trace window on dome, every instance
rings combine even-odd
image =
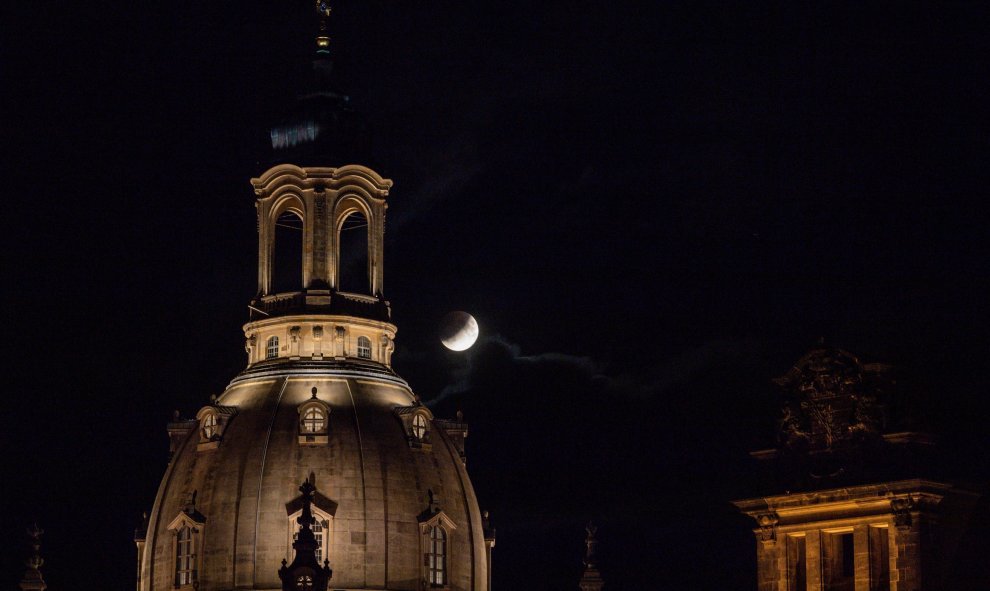
[[[218,420],[217,415],[212,412],[208,412],[202,419],[201,426],[201,431],[204,441],[212,441],[219,433]]]
[[[326,415],[319,407],[310,407],[304,411],[301,423],[301,431],[305,434],[312,434],[321,433],[326,430]]]
[[[431,586],[442,586],[446,584],[447,539],[447,534],[443,527],[437,525],[429,527],[429,545],[427,555],[428,581]]]
[[[176,534],[175,567],[175,583],[177,587],[187,586],[193,584],[194,565],[193,532],[191,527],[185,525],[178,530]]]
[[[428,432],[428,429],[426,417],[422,414],[416,414],[414,416],[412,422],[412,431],[415,438],[419,440],[423,440]]]
[[[278,336],[273,336],[268,339],[266,349],[266,359],[273,359],[278,357],[279,349],[279,340]]]
[[[318,563],[322,564],[324,560],[329,558],[329,543],[331,532],[331,518],[314,508],[313,512],[315,520],[311,527],[313,533],[317,544],[315,554]],[[289,528],[291,535],[289,546],[289,556],[292,557],[292,544],[296,542],[298,538],[298,532],[302,529],[297,520],[302,512],[296,512],[289,519]]]
[[[311,398],[297,407],[298,417],[298,441],[300,445],[327,445],[329,441],[329,417],[331,410],[328,404],[317,397],[317,388],[313,386]]]
[[[362,336],[357,339],[357,353],[359,358],[367,359],[371,359],[372,355],[371,345],[371,341],[366,337]]]

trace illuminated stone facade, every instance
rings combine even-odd
[[[961,533],[959,518],[969,512],[977,496],[947,483],[903,475],[926,471],[925,462],[930,456],[930,438],[918,432],[884,432],[884,426],[895,422],[889,414],[895,382],[887,365],[862,363],[846,351],[824,348],[811,351],[784,376],[774,381],[784,389],[778,447],[752,453],[788,492],[734,502],[738,508],[755,520],[758,591],[921,591],[943,589]]]
[[[359,157],[348,149],[364,142],[344,135],[361,130],[360,124],[332,127],[327,121],[357,121],[343,97],[330,87],[329,39],[321,32],[314,66],[317,88],[303,94],[286,127],[302,116],[325,122],[289,144],[298,164],[317,162],[318,166],[287,165],[283,136],[273,131],[275,158],[282,161],[252,180],[258,219],[258,288],[244,332],[248,366],[190,420],[177,415],[168,425],[171,457],[146,525],[136,533],[139,566],[138,591],[284,590],[299,580],[300,591],[328,583],[334,589],[487,591],[495,532],[486,526],[465,467],[468,426],[462,419],[437,420],[390,364],[397,330],[383,294],[383,242],[386,202],[392,182],[368,167],[348,163]],[[276,244],[285,214],[295,217],[302,244],[291,270],[297,279],[290,286],[274,285]],[[366,261],[367,291],[342,290],[340,270],[344,255]],[[359,220],[345,229],[366,235],[367,252],[345,252],[341,236],[350,220]],[[303,546],[312,556],[302,566],[292,550]],[[319,3],[321,19],[330,9]]]
[[[387,306],[380,294],[347,294],[326,286],[339,252],[332,239],[312,247],[306,237],[302,261],[314,272],[300,276],[316,287],[269,295],[264,289],[272,265],[265,256],[258,257],[261,294],[254,302],[253,320],[244,325],[249,364],[213,402],[200,409],[194,420],[177,418],[168,425],[173,454],[148,521],[147,533],[140,537],[140,591],[193,588],[202,591],[242,588],[279,589],[279,563],[289,558],[300,509],[298,483],[310,479],[316,487],[313,509],[319,556],[332,565],[332,588],[414,590],[430,586],[454,590],[487,590],[490,554],[477,501],[464,465],[465,422],[436,420],[406,383],[391,370],[390,358],[396,327],[387,321]],[[265,229],[280,207],[299,207],[307,237],[335,228],[349,207],[362,210],[371,222],[369,269],[376,290],[381,286],[380,248],[385,189],[392,184],[365,167],[305,169],[281,164],[254,182],[258,199],[260,253],[270,252],[272,239]]]

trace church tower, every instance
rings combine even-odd
[[[812,350],[775,382],[781,388],[782,400],[777,447],[751,453],[763,470],[770,494],[735,502],[736,506],[755,521],[758,591],[926,591],[970,588],[959,577],[975,570],[970,563],[958,569],[960,541],[965,530],[965,521],[977,496],[952,483],[939,471],[931,437],[906,425],[893,368],[881,363],[865,363],[844,350],[823,347]]]
[[[465,422],[438,420],[390,365],[396,333],[383,285],[383,232],[391,181],[365,165],[368,145],[365,124],[335,84],[327,28],[330,6],[316,2],[319,25],[311,84],[270,133],[274,165],[253,180],[258,234],[258,286],[244,330],[247,365],[219,396],[214,396],[191,418],[174,417],[168,426],[171,456],[144,532],[138,532],[139,591],[226,591],[236,589],[344,589],[485,591],[489,588],[490,541],[464,461]]]

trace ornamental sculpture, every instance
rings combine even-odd
[[[795,451],[829,451],[879,436],[883,422],[883,407],[878,400],[886,389],[888,367],[877,364],[863,365],[853,355],[838,349],[816,349],[804,357],[786,374],[773,381],[786,392],[780,423],[779,439],[783,447]]]

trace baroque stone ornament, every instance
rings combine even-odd
[[[767,512],[757,516],[756,520],[759,527],[756,531],[757,536],[761,542],[776,542],[777,525],[779,524],[779,516],[774,512]]]
[[[27,568],[19,584],[22,591],[44,591],[47,586],[43,579],[40,568],[45,562],[40,556],[41,537],[45,531],[34,524],[26,530],[30,540],[30,545],[32,549],[32,553],[25,563]]]
[[[899,497],[891,499],[890,504],[895,526],[899,528],[909,528],[912,524],[911,511],[917,506],[915,500],[910,497]]]
[[[854,356],[840,349],[820,348],[807,353],[788,373],[773,381],[785,391],[785,402],[781,412],[779,439],[785,448],[797,451],[827,451],[845,447],[860,441],[878,436],[883,420],[883,407],[877,402],[884,391],[886,366],[876,364],[865,366]]]
[[[300,527],[296,541],[292,545],[295,555],[292,563],[287,565],[286,560],[282,560],[282,566],[278,573],[281,580],[283,591],[326,591],[332,575],[328,560],[324,560],[322,567],[318,562],[316,556],[318,545],[312,526],[316,521],[312,511],[315,488],[312,474],[299,488],[303,505],[301,514],[297,521]]]
[[[586,538],[585,542],[586,548],[585,556],[583,562],[585,569],[578,587],[583,591],[599,591],[604,587],[604,582],[598,569],[597,560],[597,551],[598,543],[596,536],[598,528],[590,521],[585,529],[586,533]]]

